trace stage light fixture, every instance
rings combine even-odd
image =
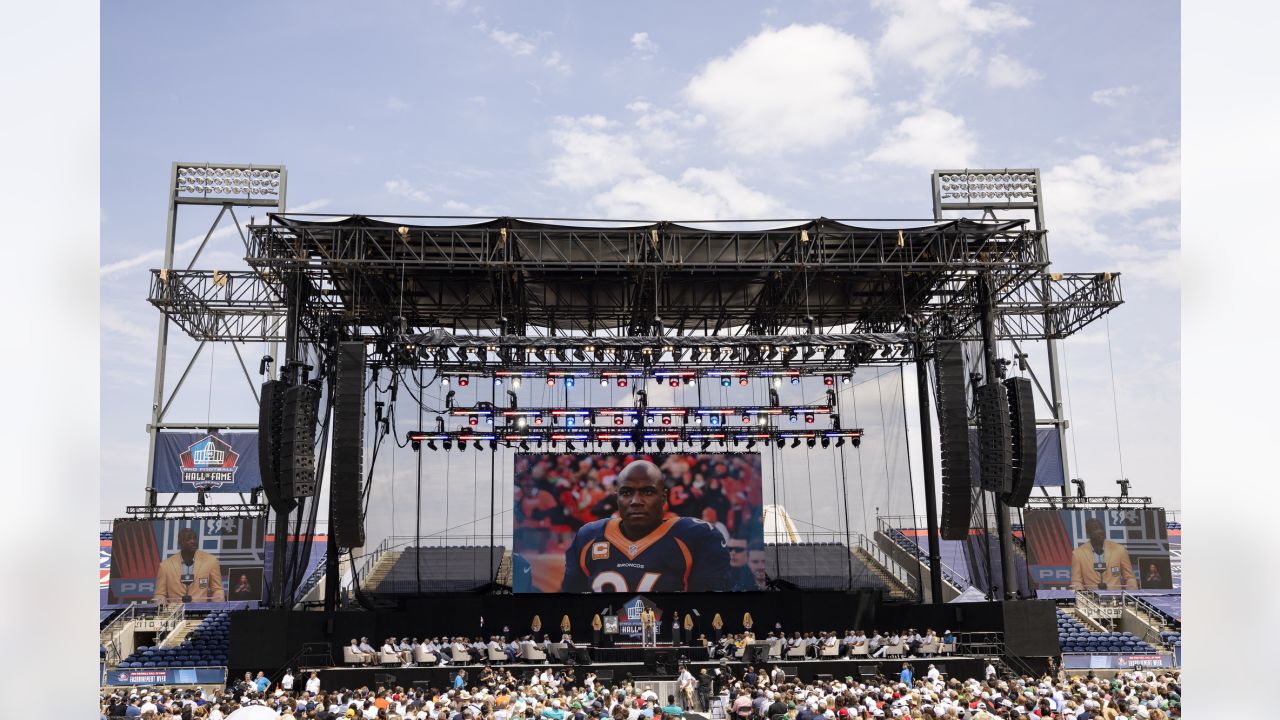
[[[806,439],[806,446],[809,448],[814,448],[816,444],[816,439],[812,437]]]
[[[701,443],[701,450],[705,452],[709,449],[711,443],[709,439],[704,439]]]
[[[608,384],[608,379],[602,377],[599,381],[599,385],[602,387],[607,387],[609,383]]]
[[[673,377],[668,381],[669,387],[676,388],[680,386],[681,382],[679,378]]]
[[[702,423],[702,416],[700,415],[695,415],[693,419],[694,424],[701,425]]]
[[[732,379],[727,376],[722,376],[720,382],[721,386],[726,388],[731,387],[732,383]]]
[[[572,377],[564,377],[564,384],[567,389],[572,389],[575,384],[575,379]]]
[[[544,420],[542,414],[540,413],[534,417],[534,424],[539,426],[544,424]]]
[[[490,450],[495,450],[496,452],[497,443],[496,439],[490,439],[488,442]],[[479,446],[479,441],[477,441],[477,449],[481,449]]]
[[[691,386],[695,383],[695,378],[691,375],[683,378],[683,384],[687,386]]]
[[[805,346],[802,352],[802,360],[807,361],[813,357],[817,350],[814,346]]]
[[[521,378],[517,376],[511,379],[511,388],[518,389],[521,385]]]
[[[796,375],[791,377],[790,382],[793,385],[799,385],[801,381],[800,376]]]
[[[427,446],[430,450],[434,451],[439,450],[434,440],[427,440]]]
[[[749,385],[749,377],[743,375],[739,380],[739,386],[745,387]]]
[[[519,428],[525,428],[527,425],[527,421],[525,417],[522,416],[516,419],[516,426]]]
[[[856,448],[860,446],[861,442],[859,438],[853,438],[851,441],[852,447]]]
[[[801,439],[797,436],[792,439],[792,443],[790,447],[793,449],[799,447],[800,443],[801,443]]]
[[[453,442],[447,438],[442,441],[442,446],[445,451],[452,449]]]
[[[503,381],[501,377],[496,377],[492,380],[495,387],[500,387],[503,385]]]
[[[624,377],[619,377],[616,384],[620,388],[624,388],[628,387],[628,380]]]
[[[846,440],[843,436],[839,436],[836,440],[836,448],[841,447],[845,444]]]
[[[851,375],[841,375],[841,383],[844,385],[849,385],[852,381]]]
[[[576,447],[572,440],[566,440],[566,449],[569,451],[576,451]]]
[[[530,447],[528,444],[526,439],[522,439],[519,446],[521,450],[525,451],[529,451]]]
[[[751,424],[751,415],[745,412],[742,416],[742,422],[745,424]]]
[[[460,439],[457,444],[457,448],[459,452],[465,452],[467,447],[467,442]]]
[[[470,383],[469,376],[465,375],[460,375],[457,380],[458,387],[467,387]]]
[[[834,385],[834,377],[830,375],[823,375],[823,385],[830,387]]]
[[[829,448],[831,443],[830,438],[824,435],[821,440],[821,444],[823,448]]]
[[[721,423],[721,416],[717,414],[713,414],[708,417],[708,424],[711,426],[719,426]]]
[[[624,419],[622,415],[614,415],[614,425],[619,426],[623,425]]]
[[[663,414],[661,418],[662,424],[667,426],[671,425],[671,414]]]
[[[555,385],[556,383],[555,378],[548,376],[546,379],[546,385],[550,387]]]
[[[448,387],[450,383],[450,379],[447,375],[442,377],[441,381],[441,385],[444,387]]]
[[[750,450],[754,448],[756,444],[756,439],[752,438],[747,440],[746,450]]]
[[[799,420],[798,414],[794,412],[790,414],[789,419],[791,423],[797,423]]]
[[[813,413],[805,413],[805,424],[809,424],[813,423],[815,419]]]
[[[468,425],[474,426],[478,424],[478,418],[476,414],[472,414],[468,416]]]
[[[544,363],[548,363],[548,357],[545,348],[538,348],[534,350],[534,354],[537,359]]]
[[[778,407],[780,404],[779,395],[776,389],[770,388],[769,391],[770,407]]]
[[[576,425],[576,418],[571,415],[565,417],[565,425],[568,427],[572,427]]]
[[[620,447],[620,441],[616,439],[610,441],[611,450],[618,451]]]
[[[659,439],[657,442],[657,447],[659,451],[665,450],[666,444],[666,439]]]
[[[410,444],[413,451],[418,452],[421,446],[421,442],[415,439],[410,441]]]

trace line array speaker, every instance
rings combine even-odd
[[[259,422],[259,467],[264,495],[273,509],[280,513],[290,512],[297,503],[284,496],[281,485],[280,461],[284,398],[286,384],[279,380],[269,380],[262,384],[260,391]]]
[[[279,468],[281,493],[283,498],[294,499],[314,496],[316,488],[315,445],[315,434],[320,395],[319,385],[309,382],[288,387],[284,393]]]
[[[964,540],[968,533],[971,504],[970,491],[973,482],[969,446],[967,395],[967,376],[964,363],[962,344],[958,341],[941,340],[936,343],[935,371],[937,378],[937,401],[942,469],[942,500],[940,529],[942,537],[949,540]]]
[[[365,534],[363,503],[363,435],[365,415],[364,378],[366,344],[360,341],[338,343],[334,395],[333,440],[331,474],[331,515],[336,545],[344,549],[364,546]]]
[[[1012,483],[1010,491],[1001,497],[1009,507],[1023,507],[1029,499],[1035,484],[1037,457],[1037,432],[1031,380],[1023,377],[1014,377],[1003,381],[1007,391],[1012,444]]]
[[[1011,490],[1012,480],[1012,448],[1009,400],[1005,386],[999,382],[987,382],[977,389],[978,428],[981,487],[985,490],[1006,495]]]

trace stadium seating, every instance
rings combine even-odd
[[[387,574],[372,591],[379,593],[403,593],[468,592],[477,590],[493,582],[505,550],[502,546],[441,546],[437,547],[409,547],[403,551]]]
[[[197,628],[178,647],[166,648],[144,646],[138,648],[119,664],[119,668],[208,667],[226,666],[229,640],[229,616],[227,611],[216,611],[206,616]]]
[[[964,553],[965,541],[940,540],[940,559],[944,567],[942,574],[944,580],[961,589],[969,588],[973,584],[967,576],[963,574],[967,565]],[[911,529],[914,536],[909,536],[896,528],[891,528],[888,536],[899,546],[920,560],[926,566],[930,566],[927,552],[928,542],[927,533]]]
[[[1059,641],[1063,653],[1078,653],[1101,654],[1113,653],[1126,654],[1138,654],[1155,653],[1156,649],[1130,632],[1094,632],[1087,629],[1084,625],[1061,610],[1057,610],[1057,625]]]
[[[800,588],[808,590],[841,589],[852,587],[871,587],[886,593],[890,590],[882,580],[869,569],[864,562],[851,552],[845,544],[837,542],[811,542],[805,543],[770,545],[766,548],[766,562],[773,578],[791,583]]]

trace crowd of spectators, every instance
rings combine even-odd
[[[806,683],[786,676],[779,667],[746,667],[738,677],[726,662],[711,668],[680,668],[677,693],[661,699],[651,686],[628,678],[604,683],[588,668],[544,668],[518,680],[508,668],[483,668],[473,681],[460,669],[447,687],[426,689],[395,687],[323,690],[314,675],[299,689],[291,673],[274,685],[261,675],[248,677],[222,692],[135,689],[102,695],[101,717],[149,720],[222,720],[241,707],[263,705],[283,720],[675,720],[690,712],[707,713],[713,705],[735,720],[837,720],[885,718],[972,720],[1049,718],[1055,720],[1167,720],[1181,717],[1179,673],[1140,671],[1122,673],[1113,678],[1051,676],[973,679],[948,678],[932,665],[921,675],[906,661],[897,677],[858,680],[848,677]]]

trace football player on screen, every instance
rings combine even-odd
[[[729,556],[724,536],[711,525],[698,519],[677,516],[668,512],[667,493],[661,470],[651,462],[638,460],[626,466],[618,475],[614,486],[618,510],[618,515],[589,523],[580,528],[566,552],[562,592],[724,591],[733,589],[729,575]]]

